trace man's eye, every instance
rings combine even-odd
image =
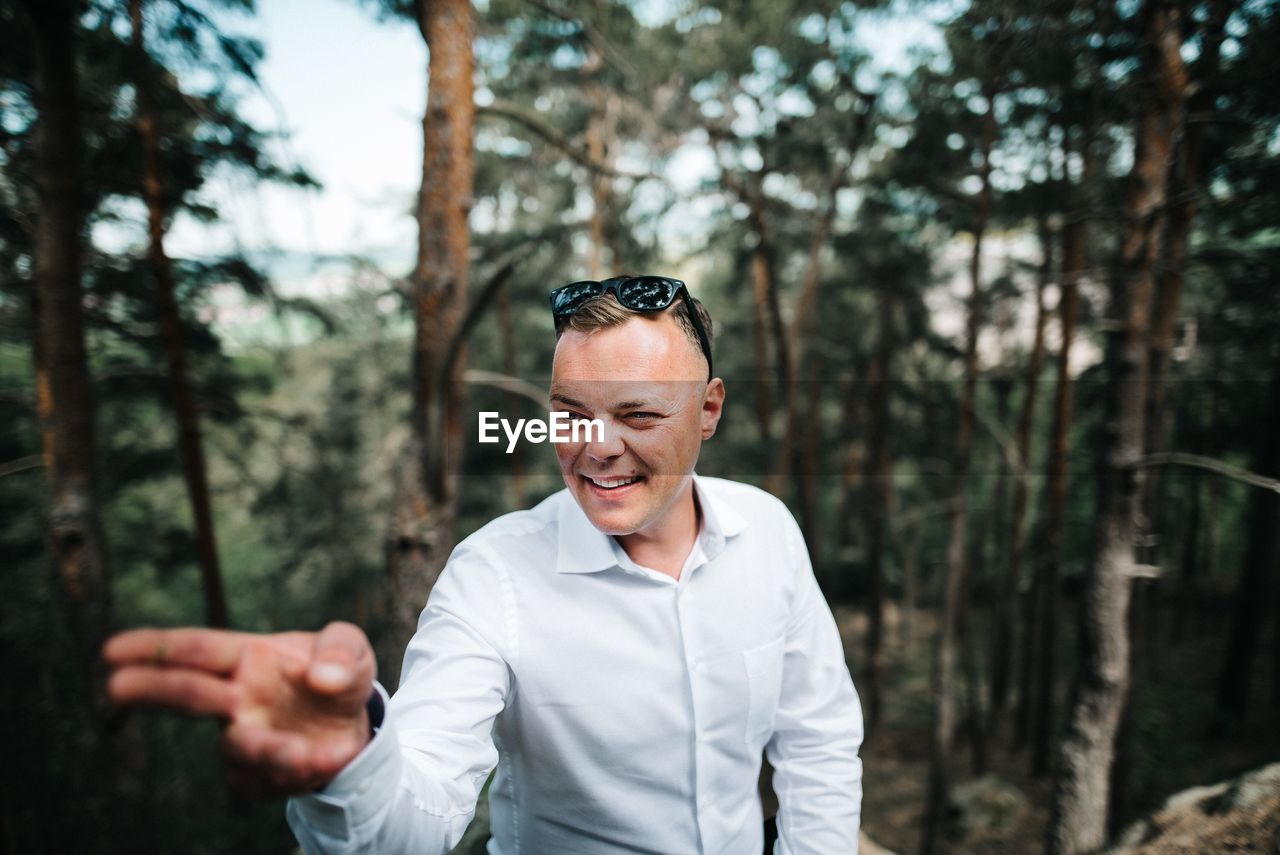
[[[627,414],[626,418],[635,421],[646,421],[658,419],[659,417],[658,413],[646,412],[635,412]]]
[[[565,411],[567,415],[570,420],[588,420],[588,417],[586,415],[573,411]]]

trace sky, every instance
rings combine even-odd
[[[289,139],[273,146],[273,153],[282,165],[303,167],[324,186],[318,192],[256,184],[243,177],[221,176],[206,195],[220,210],[224,222],[214,227],[188,220],[176,224],[168,239],[171,253],[181,256],[206,256],[236,248],[259,252],[274,250],[311,256],[365,253],[397,266],[409,265],[417,234],[411,214],[421,174],[422,117],[426,87],[426,53],[416,26],[404,21],[379,22],[371,11],[354,0],[259,0],[257,16],[227,18],[226,29],[262,40],[267,54],[259,69],[264,91],[247,96],[242,110],[259,128],[287,130]]]
[[[280,164],[303,167],[324,185],[319,191],[255,184],[243,176],[225,175],[210,183],[204,198],[222,213],[222,223],[212,226],[187,219],[177,221],[166,243],[172,255],[204,258],[238,249],[277,260],[267,262],[278,280],[306,276],[299,262],[302,257],[367,255],[394,275],[408,271],[416,243],[416,227],[412,214],[422,163],[422,116],[426,94],[426,52],[416,26],[406,20],[379,21],[372,10],[357,0],[258,0],[255,16],[224,16],[224,30],[258,38],[266,50],[259,72],[263,91],[248,93],[242,111],[261,128],[287,130],[288,138],[272,147]],[[884,66],[904,65],[910,46],[937,40],[935,31],[925,20],[898,17],[869,27],[862,37]],[[712,165],[708,151],[676,159],[676,189],[691,189]],[[696,217],[697,199],[689,211]]]
[[[180,218],[166,239],[170,254],[179,257],[209,257],[240,249],[264,263],[279,294],[321,298],[338,295],[350,287],[350,272],[343,259],[354,254],[369,257],[390,275],[404,275],[411,268],[417,239],[413,208],[421,174],[422,116],[426,95],[426,51],[415,24],[399,20],[382,21],[360,0],[258,0],[256,15],[224,17],[224,30],[260,39],[266,52],[259,69],[262,90],[247,92],[241,111],[261,129],[286,131],[285,138],[273,144],[273,153],[282,166],[301,166],[323,185],[317,191],[254,183],[244,176],[224,175],[208,183],[203,199],[221,211],[222,221],[213,225]],[[941,48],[940,31],[925,17],[900,10],[879,20],[864,18],[860,37],[880,68],[906,72],[913,47]],[[715,201],[690,192],[714,166],[709,152],[695,144],[673,162],[671,179],[678,192],[690,193],[673,221],[676,244]],[[959,286],[942,291],[933,312],[935,324],[943,334],[959,334]],[[244,326],[251,307],[230,291],[226,303],[215,308],[229,327]],[[119,237],[141,241],[145,237],[139,216],[137,234]],[[944,2],[937,18],[955,12]],[[316,263],[320,258],[335,258],[336,264]]]

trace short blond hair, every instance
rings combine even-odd
[[[612,292],[607,292],[587,299],[570,315],[557,325],[556,334],[557,340],[564,331],[569,329],[585,334],[621,325],[636,316],[656,316],[662,314],[673,314],[679,326],[701,354],[703,348],[697,332],[690,317],[683,297],[678,298],[666,309],[661,312],[647,312],[629,308],[620,303]],[[708,348],[713,344],[713,320],[701,302],[690,295],[689,299],[697,312],[706,334]]]

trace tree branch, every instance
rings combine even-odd
[[[477,104],[476,111],[478,116],[489,116],[505,118],[515,122],[534,132],[546,142],[568,155],[571,159],[595,173],[613,178],[628,178],[638,180],[653,178],[661,180],[661,176],[651,172],[643,173],[623,172],[592,159],[583,149],[581,145],[576,144],[538,115],[513,102],[503,99],[495,99],[492,103],[482,106]]]
[[[478,369],[468,369],[463,374],[463,382],[470,384],[492,386],[531,401],[541,408],[546,408],[549,404],[546,390],[522,379],[496,372]]]
[[[615,67],[627,80],[630,85],[637,85],[638,75],[635,67],[607,40],[599,29],[589,22],[542,0],[528,0],[530,4],[548,14],[561,20],[579,25],[589,41],[609,63]]]
[[[448,344],[442,366],[442,375],[445,383],[450,382],[458,357],[472,330],[492,300],[514,271],[517,265],[532,255],[540,247],[537,243],[530,241],[512,250],[498,265],[475,298],[468,307],[464,316]]]
[[[0,478],[26,470],[40,467],[44,465],[44,460],[43,455],[37,454],[16,459],[0,465]]]
[[[1148,455],[1137,459],[1128,464],[1128,468],[1146,468],[1165,465],[1175,465],[1204,470],[1234,480],[1275,492],[1280,493],[1280,480],[1273,479],[1213,458],[1190,454],[1173,452]]]

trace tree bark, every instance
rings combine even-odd
[[[858,375],[858,366],[853,366],[848,381],[841,390],[843,438],[839,452],[839,505],[836,515],[838,526],[836,537],[836,551],[841,555],[856,553],[860,537],[864,536],[861,524],[861,512],[853,509],[864,499],[865,440],[863,427],[868,396],[864,382]]]
[[[1054,692],[1057,682],[1056,664],[1059,572],[1062,552],[1062,535],[1067,502],[1073,397],[1073,382],[1070,371],[1070,358],[1078,314],[1079,286],[1087,261],[1087,221],[1079,211],[1063,228],[1063,279],[1058,309],[1061,342],[1058,355],[1053,417],[1047,465],[1044,508],[1040,537],[1041,547],[1023,630],[1027,639],[1020,702],[1019,733],[1031,735],[1033,747],[1031,759],[1032,774],[1040,778],[1048,773],[1052,734]],[[1086,165],[1091,159],[1085,144]]]
[[[1167,402],[1167,374],[1177,326],[1191,238],[1205,167],[1203,162],[1204,122],[1185,122],[1172,173],[1169,206],[1163,244],[1163,258],[1156,284],[1148,354],[1150,379],[1146,419],[1146,447],[1149,454],[1167,451],[1170,431]],[[1195,68],[1196,86],[1188,100],[1187,111],[1191,114],[1213,112],[1220,55],[1226,20],[1235,4],[1233,0],[1213,0],[1204,33],[1202,52]],[[1147,534],[1158,532],[1158,495],[1161,478],[1159,468],[1147,474],[1144,486],[1144,516]],[[1154,536],[1147,557],[1148,563],[1158,563]]]
[[[109,810],[97,819],[111,833],[129,836],[141,850],[152,847],[142,822],[145,756],[131,720],[112,715],[105,691],[105,667],[99,650],[115,628],[110,573],[95,473],[96,412],[88,361],[82,305],[83,210],[82,139],[76,47],[80,3],[63,0],[28,0],[23,4],[30,23],[35,62],[32,96],[37,115],[34,144],[37,218],[34,237],[35,321],[34,333],[37,403],[49,489],[48,540],[58,592],[63,603],[87,707],[95,727],[98,756],[87,759],[109,794]]]
[[[752,259],[757,337],[768,342],[768,346],[758,354],[759,361],[758,379],[761,385],[760,395],[767,394],[768,384],[764,354],[771,349],[775,357],[775,377],[779,400],[788,408],[793,404],[792,389],[793,367],[792,356],[781,313],[778,296],[774,252],[765,214],[763,188],[758,186],[751,189],[748,200],[749,212],[748,221],[756,239]],[[789,451],[783,447],[774,459],[774,468],[766,482],[768,489],[776,495],[781,496],[785,488],[791,461]],[[760,414],[762,430],[770,426],[765,417],[772,418],[772,413],[762,408]]]
[[[81,169],[82,157],[75,41],[77,4],[68,2],[31,3],[28,8],[33,25],[37,66],[35,81],[38,222],[35,237],[35,279],[39,296],[38,339],[42,348],[36,362],[45,372],[41,398],[44,403],[45,464],[51,489],[50,540],[58,578],[67,597],[73,631],[94,689],[95,706],[105,701],[97,680],[103,673],[97,650],[109,633],[112,617],[109,575],[94,472],[96,415],[85,343],[81,280],[83,226]]]
[[[799,492],[799,504],[804,522],[802,533],[808,545],[812,564],[816,567],[824,567],[824,553],[822,549],[819,486],[818,479],[822,466],[822,452],[825,447],[823,440],[821,411],[825,388],[825,383],[812,381],[807,384],[804,406],[805,413],[798,437],[794,456],[796,471],[801,474],[798,480]],[[815,354],[810,365],[810,377],[823,377],[826,369],[823,354]]]
[[[1129,686],[1129,642],[1127,618],[1141,495],[1141,472],[1132,465],[1143,455],[1147,382],[1147,350],[1160,208],[1165,204],[1168,169],[1174,138],[1186,98],[1186,72],[1181,56],[1180,7],[1169,0],[1147,0],[1140,13],[1143,24],[1142,72],[1143,92],[1126,208],[1129,221],[1121,252],[1121,268],[1113,284],[1112,312],[1118,328],[1108,345],[1108,409],[1100,463],[1095,552],[1088,576],[1081,615],[1081,665],[1055,787],[1049,846],[1056,854],[1094,851],[1105,843],[1110,775],[1117,729]]]
[[[1032,346],[1026,369],[1025,390],[1019,415],[1016,438],[1019,471],[1015,473],[1009,557],[1005,580],[1000,592],[993,621],[994,627],[991,655],[991,693],[988,714],[988,730],[994,730],[1005,707],[1013,658],[1014,607],[1021,578],[1021,561],[1026,543],[1026,515],[1028,500],[1028,483],[1031,458],[1031,436],[1045,350],[1044,335],[1047,319],[1045,304],[1045,291],[1052,276],[1053,254],[1052,235],[1046,218],[1042,216],[1037,226],[1043,255],[1036,286],[1036,315]]]
[[[961,608],[957,623],[957,640],[960,647],[960,665],[964,681],[964,701],[965,705],[964,728],[967,734],[971,757],[971,772],[974,777],[981,777],[987,773],[987,735],[982,707],[982,679],[980,671],[978,640],[971,621],[973,615],[969,609]]]
[[[751,250],[750,269],[753,288],[753,338],[754,342],[756,419],[760,440],[767,448],[772,437],[773,404],[769,366],[770,349],[769,328],[769,293],[772,288],[772,273],[771,250],[766,244],[766,235],[757,227],[754,233],[755,243]],[[763,225],[763,214],[758,219]]]
[[[993,103],[994,93],[984,86],[987,106],[984,118],[980,174],[981,186],[976,203],[973,231],[974,245],[969,267],[971,289],[968,301],[964,358],[964,378],[957,422],[953,486],[954,505],[951,511],[943,610],[931,679],[934,704],[929,770],[921,851],[926,854],[936,851],[940,843],[943,815],[949,795],[948,766],[950,762],[954,727],[954,672],[956,663],[959,621],[967,584],[967,533],[968,515],[967,486],[970,462],[978,369],[977,341],[981,323],[982,284],[981,257],[983,239],[992,208],[991,155],[997,133]]]
[[[893,285],[882,281],[877,294],[878,326],[876,347],[867,380],[869,394],[868,455],[869,478],[864,479],[865,498],[863,502],[866,531],[866,569],[868,584],[868,631],[866,641],[866,687],[868,728],[875,727],[880,722],[884,647],[884,559],[889,531],[892,482],[891,456],[889,442],[891,368],[895,344]]]
[[[1172,630],[1172,642],[1179,643],[1185,640],[1188,615],[1195,609],[1198,597],[1200,554],[1200,530],[1202,523],[1202,486],[1200,477],[1193,477],[1190,482],[1190,494],[1187,518],[1183,527],[1184,534],[1177,586],[1175,592],[1175,612]]]
[[[798,488],[801,529],[816,564],[818,543],[815,471],[806,466],[804,444],[807,438],[802,421],[800,398],[801,375],[813,377],[821,373],[816,371],[805,373],[804,368],[808,354],[806,344],[812,333],[812,312],[817,301],[821,275],[821,251],[827,240],[835,215],[837,193],[842,182],[833,177],[826,209],[820,217],[811,239],[804,282],[794,316],[787,335],[787,376],[783,399],[785,420],[783,432],[775,460],[775,474],[779,486],[773,491],[779,496],[788,471],[793,476]],[[809,421],[806,426],[813,429],[813,422]]]
[[[1235,595],[1229,632],[1220,670],[1217,690],[1215,731],[1223,732],[1243,720],[1247,712],[1254,667],[1266,609],[1270,599],[1268,590],[1280,567],[1280,493],[1255,487],[1250,493],[1247,517],[1247,542]],[[1257,430],[1251,469],[1260,474],[1273,478],[1280,477],[1280,445],[1268,431]],[[1274,426],[1280,419],[1280,360],[1276,361],[1270,386],[1270,416],[1265,423]]]
[[[1276,584],[1272,604],[1272,614],[1275,621],[1272,649],[1270,707],[1272,711],[1280,709],[1280,586]]]
[[[429,89],[424,121],[424,162],[418,209],[419,243],[414,278],[414,344],[412,368],[413,397],[411,435],[399,473],[387,553],[392,595],[392,628],[381,649],[387,680],[398,673],[404,645],[414,632],[420,612],[454,545],[456,534],[456,467],[461,459],[461,375],[465,362],[465,345],[444,373],[446,356],[461,322],[468,292],[470,239],[468,222],[473,190],[473,130],[474,126],[473,59],[474,20],[469,0],[433,0],[417,4],[419,28],[429,50]]]
[[[621,260],[612,256],[607,267],[604,256],[609,248],[606,221],[609,203],[612,193],[612,149],[616,136],[618,119],[612,95],[596,80],[604,63],[598,48],[590,46],[582,71],[587,81],[586,88],[587,100],[591,110],[586,129],[587,154],[592,162],[604,165],[605,169],[594,171],[591,178],[592,209],[589,221],[589,239],[587,264],[588,278],[599,280],[607,268],[619,274],[618,266]]]
[[[192,512],[207,622],[212,627],[228,627],[230,622],[217,549],[198,409],[190,390],[186,353],[171,261],[163,247],[168,213],[164,197],[159,133],[148,80],[150,62],[145,45],[142,0],[129,0],[135,68],[136,124],[142,147],[143,193],[148,213],[148,266],[155,281],[155,305],[167,357],[171,400],[175,417],[180,460]]]
[[[509,289],[503,288],[497,296],[498,319],[501,343],[501,363],[504,374],[509,377],[519,377],[517,358],[519,341],[516,327],[513,320],[510,293]],[[524,509],[528,503],[524,443],[518,443],[510,455],[508,490],[507,492],[509,505],[512,509]]]
[[[805,455],[800,445],[804,442],[799,400],[800,377],[818,377],[818,372],[807,370],[808,344],[813,336],[813,324],[821,283],[821,256],[837,216],[839,194],[849,180],[852,159],[864,143],[869,132],[875,100],[858,91],[852,80],[845,78],[845,86],[867,104],[866,109],[854,116],[847,140],[847,154],[835,153],[827,175],[825,204],[811,236],[803,285],[785,341],[786,348],[779,351],[787,370],[786,385],[782,392],[785,409],[785,425],[777,456],[777,476],[781,482],[789,468],[795,472],[799,486],[802,528],[812,551],[817,547],[816,471],[805,465]],[[776,297],[773,310],[777,312]]]
[[[918,587],[916,569],[920,548],[917,537],[918,525],[912,523],[906,527],[902,538],[901,563],[903,586],[900,625],[900,641],[904,657],[913,654],[915,644],[915,635],[917,592]]]

